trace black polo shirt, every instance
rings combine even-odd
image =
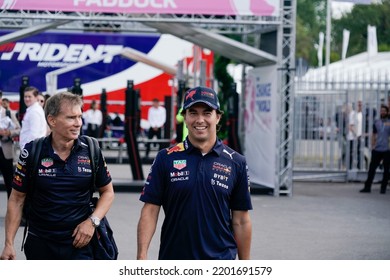
[[[231,210],[252,210],[249,187],[249,182],[245,158],[218,140],[212,150],[208,154],[204,155],[187,140],[184,142],[159,152],[152,166],[140,198],[141,201],[162,206],[165,213],[165,217],[162,228],[159,259],[236,259],[237,247],[233,234],[231,218]]]
[[[43,238],[59,241],[68,241],[72,240],[72,233],[76,226],[90,215],[91,211],[89,206],[90,196],[90,185],[92,181],[92,173],[88,145],[79,139],[76,140],[69,156],[64,162],[54,151],[51,144],[51,136],[45,138],[40,155],[31,203],[31,210],[29,214],[29,232]],[[27,193],[30,179],[29,177],[31,166],[29,166],[32,143],[30,141],[21,152],[15,171],[12,187],[18,191]],[[100,158],[98,172],[96,176],[96,188],[102,187],[111,182],[111,177],[108,171],[103,155],[101,153]]]

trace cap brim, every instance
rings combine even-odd
[[[195,101],[194,101],[190,103],[186,106],[185,105],[184,109],[188,109],[189,108],[195,104],[199,103],[203,103],[212,108],[216,110],[219,110],[219,106],[216,106],[216,105],[206,101],[202,100],[197,100]]]

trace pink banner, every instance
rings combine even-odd
[[[348,2],[358,4],[364,4],[368,5],[374,2],[371,0],[332,0],[335,2]]]
[[[179,0],[63,0],[59,1],[47,0],[0,0],[0,8],[3,10],[37,10],[42,11],[46,10],[53,11],[80,12],[97,12],[120,13],[139,13],[162,14],[192,14],[215,15],[251,15],[274,16],[279,16],[279,10],[280,0],[213,0],[209,1]]]

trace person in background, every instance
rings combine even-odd
[[[115,126],[123,126],[123,122],[119,114],[120,113],[115,112],[115,116],[112,121],[112,125]]]
[[[41,93],[37,95],[38,99],[38,102],[40,106],[42,106],[43,109],[45,107],[45,105],[47,98],[43,95]],[[46,135],[49,135],[50,133],[50,128],[47,123],[46,128]]]
[[[47,124],[45,118],[43,109],[41,105],[39,104],[38,99],[39,92],[37,88],[33,87],[26,87],[24,91],[24,101],[27,108],[24,116],[22,122],[22,127],[20,133],[20,138],[19,142],[20,146],[20,150],[23,150],[24,146],[28,143],[33,140],[47,135]]]
[[[31,154],[32,142],[28,143],[21,152],[12,184],[13,189],[9,199],[5,221],[5,245],[0,258],[6,260],[15,259],[14,239],[21,221],[23,206],[27,196],[29,200],[28,233],[24,247],[24,251],[27,260],[78,260],[94,258],[92,246],[90,242],[95,230],[99,225],[101,220],[109,210],[114,199],[112,180],[100,150],[100,158],[96,171],[96,186],[100,195],[96,208],[92,210],[89,203],[91,199],[92,167],[88,144],[79,137],[82,124],[82,100],[80,96],[67,92],[54,95],[48,99],[45,108],[45,115],[52,133],[44,139],[38,159],[39,165],[36,174],[31,174],[32,164]],[[29,188],[33,188],[33,192],[29,192]]]
[[[184,122],[184,117],[182,113],[183,109],[181,107],[176,116],[176,120],[178,124],[182,124],[182,126],[181,139],[177,139],[178,141],[179,142],[184,141],[188,134],[188,129],[185,123]]]
[[[354,160],[356,157],[356,168],[360,170],[361,164],[361,143],[362,139],[361,139],[363,128],[362,100],[357,101],[357,111],[351,110],[349,114],[349,128],[347,136],[347,139],[349,143],[349,169],[352,169],[354,166]]]
[[[41,107],[44,108],[45,102],[46,101],[44,96],[40,93],[39,93],[37,97],[37,103],[38,101],[39,105],[43,106]]]
[[[12,116],[14,116],[18,122],[20,128],[20,122],[19,124],[18,118],[17,116],[18,112],[11,109],[10,102],[11,101],[7,98],[2,98],[1,100],[1,104],[4,109],[5,109],[6,115],[12,119]],[[1,90],[0,92],[1,96],[2,96]],[[17,137],[19,135],[18,133]]]
[[[18,116],[18,112],[11,109],[10,102],[11,101],[7,98],[2,98],[2,107],[6,110],[7,116],[8,114],[12,116],[13,115],[15,115],[17,121],[18,121],[20,127],[20,125]]]
[[[7,197],[9,198],[11,191],[11,187],[14,169],[13,160],[14,162],[14,148],[13,137],[18,136],[20,132],[20,126],[19,122],[16,117],[15,113],[9,109],[9,103],[8,99],[2,100],[2,92],[0,89],[0,100],[2,104],[6,106],[4,109],[4,106],[0,107],[0,170],[3,178],[7,193]]]
[[[348,125],[347,127],[348,118],[349,114],[352,109],[351,105],[349,104],[343,104],[342,106],[338,106],[336,109],[335,119],[336,127],[336,131],[338,138],[339,148],[341,152],[340,167],[342,168],[346,168],[346,155],[347,139]]]
[[[87,130],[86,131],[86,135],[96,138],[99,138],[100,134],[100,130],[102,125],[103,117],[102,112],[98,109],[98,105],[96,101],[92,100],[91,106],[89,110],[86,111],[83,115],[83,116]]]
[[[115,112],[115,116],[112,121],[112,137],[119,138],[123,137],[124,133],[124,123],[121,118],[119,114],[120,113]]]
[[[371,143],[372,147],[371,154],[371,159],[368,172],[367,179],[364,184],[364,188],[359,191],[362,193],[370,193],[373,180],[377,169],[382,160],[383,162],[383,176],[381,184],[380,193],[385,194],[389,178],[390,158],[389,142],[390,132],[390,122],[388,116],[389,112],[389,108],[385,105],[381,105],[380,115],[380,119],[374,121],[372,138]]]
[[[10,112],[11,115],[10,101],[8,100],[10,99],[4,98],[1,99],[1,103],[2,107],[7,111],[5,112]],[[0,90],[1,98],[2,96],[2,91]]]
[[[152,107],[149,108],[148,113],[148,120],[150,127],[148,131],[148,139],[150,140],[154,138],[152,137],[156,137],[157,139],[161,139],[162,129],[163,128],[166,121],[166,109],[162,106],[160,106],[159,101],[156,97],[154,100],[153,98],[153,103]],[[146,158],[149,157],[150,147],[150,142],[148,142],[146,146],[146,150],[145,155]]]
[[[216,92],[212,88],[198,87],[186,91],[183,108],[184,121],[188,128],[188,135],[185,141],[168,148],[159,151],[149,174],[140,198],[144,204],[140,215],[137,232],[137,259],[147,259],[148,248],[155,231],[161,206],[164,210],[165,216],[161,231],[161,239],[158,259],[184,260],[195,259],[220,259],[231,260],[236,259],[237,254],[239,259],[250,259],[250,251],[252,231],[252,226],[249,212],[252,208],[249,179],[245,157],[224,144],[217,136],[217,130],[222,114]]]
[[[44,96],[45,102],[44,100],[44,104],[46,104],[46,102],[48,99],[49,97],[50,99],[50,95],[49,94],[45,94]]]

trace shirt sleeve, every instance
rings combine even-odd
[[[96,121],[98,125],[102,125],[103,115],[102,117],[102,112],[100,110],[96,110],[96,115],[97,121]]]
[[[161,150],[157,155],[152,165],[146,181],[140,197],[140,200],[146,203],[150,203],[161,206],[162,205],[164,185],[163,166],[163,162],[164,162],[162,154],[165,150]]]
[[[35,110],[32,110],[23,121],[24,130],[22,126],[22,128],[25,132],[22,136],[21,143],[20,147],[24,147],[25,145],[26,144],[35,139],[45,136],[46,132],[46,131],[43,131],[43,127],[46,130],[46,121],[43,120],[39,112]]]
[[[27,193],[30,178],[31,168],[30,164],[28,164],[31,159],[30,160],[30,155],[32,144],[32,142],[27,144],[26,145],[21,151],[20,154],[15,170],[12,183],[12,188],[20,192]]]
[[[376,127],[377,122],[375,121],[373,125],[373,133],[376,134],[377,134],[377,125]]]
[[[160,107],[161,111],[160,109],[160,116],[159,121],[160,119],[159,127],[165,126],[164,125],[166,121],[166,109],[164,107]]]
[[[11,131],[11,135],[9,136],[14,137],[20,134],[20,126],[19,122],[16,117],[15,112],[11,112],[11,118],[13,125],[13,129]]]
[[[99,159],[98,168],[96,176],[96,188],[104,187],[112,181],[112,178],[110,174],[104,157],[100,149],[99,150],[100,155]]]
[[[237,179],[232,195],[230,208],[233,210],[240,210],[244,211],[253,209],[252,206],[250,194],[250,181],[248,173],[248,167],[244,159],[237,167],[236,174],[237,172]]]

